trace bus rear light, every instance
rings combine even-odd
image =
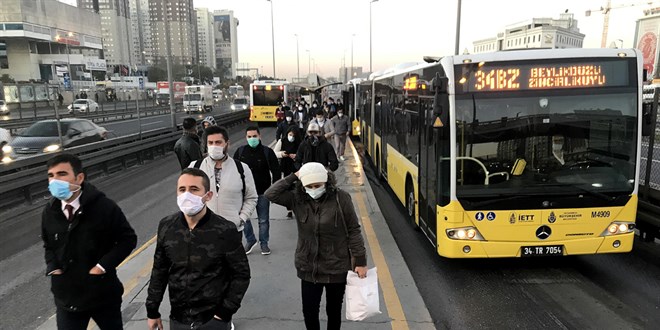
[[[477,229],[473,227],[463,227],[461,228],[446,229],[446,233],[448,238],[458,240],[484,240],[483,238]]]
[[[634,231],[635,225],[634,223],[629,222],[615,221],[610,224],[603,232],[600,236],[608,236],[624,234],[630,233]]]

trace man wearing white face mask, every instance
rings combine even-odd
[[[223,127],[211,126],[205,130],[208,148],[208,156],[202,160],[190,163],[189,168],[199,168],[207,175],[213,184],[211,189],[214,193],[207,205],[211,211],[234,223],[239,231],[243,231],[244,225],[256,208],[258,197],[253,176],[249,166],[228,156],[230,144],[228,133]],[[246,251],[251,250],[252,246],[246,247]]]
[[[146,305],[148,320],[148,330],[164,329],[159,310],[166,288],[169,286],[171,330],[191,329],[230,329],[232,316],[238,309],[249,285],[250,275],[249,263],[241,243],[241,234],[236,231],[232,223],[213,213],[206,205],[214,194],[210,187],[210,180],[202,170],[187,167],[180,175],[177,184],[177,201],[180,211],[161,220],[158,228],[157,243]]]
[[[351,131],[351,126],[350,119],[344,115],[344,110],[340,108],[337,112],[337,116],[336,116],[331,120],[334,128],[334,140],[338,158],[343,161],[345,160],[344,155],[346,145],[346,141]]]

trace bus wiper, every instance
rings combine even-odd
[[[506,195],[506,197],[503,197],[495,198],[479,202],[474,203],[470,202],[470,206],[475,209],[479,208],[480,207],[497,203],[501,202],[514,200],[525,199],[529,197],[530,196],[524,195],[518,195],[512,196]],[[502,196],[504,195],[499,195]]]
[[[601,199],[609,202],[614,201],[617,197],[610,196],[606,194],[596,191],[591,190],[578,186],[568,185],[564,185],[564,186],[577,188],[579,190],[586,193],[591,196],[597,197]]]

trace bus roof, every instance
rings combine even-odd
[[[289,84],[289,82],[285,80],[257,80],[253,81],[252,85],[268,85],[285,84]]]

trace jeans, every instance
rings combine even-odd
[[[270,201],[263,195],[259,195],[256,207],[257,214],[258,218],[259,228],[259,239],[261,247],[268,246],[269,236],[269,217]],[[258,241],[255,236],[253,227],[250,220],[248,219],[245,224],[243,231],[248,244]]]
[[[78,312],[72,312],[59,308],[56,311],[56,321],[58,329],[77,330],[86,330],[88,326],[90,319],[93,319],[100,329],[107,330],[119,330],[123,329],[123,326],[121,310],[121,304],[110,305],[99,307],[93,310]]]
[[[328,320],[327,327],[328,330],[336,330],[341,328],[341,313],[346,283],[314,283],[301,280],[301,287],[304,321],[307,330],[319,330],[320,326],[319,315],[320,303],[324,287],[326,292],[326,312]]]

